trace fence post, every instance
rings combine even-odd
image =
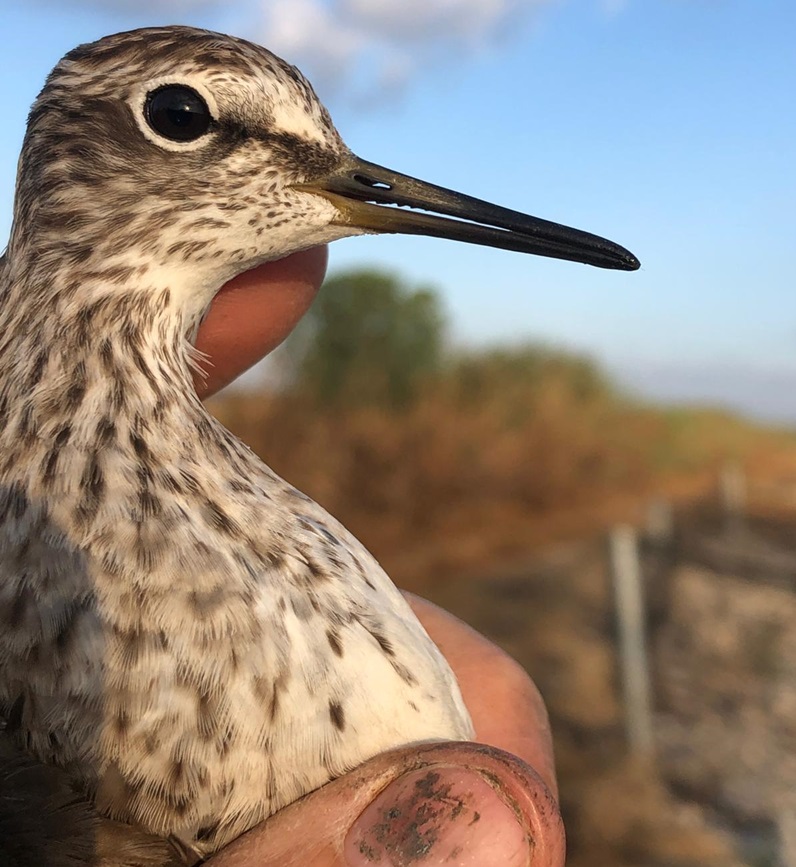
[[[643,759],[651,759],[654,749],[650,681],[646,642],[645,609],[636,533],[632,527],[621,524],[612,530],[610,536],[610,562],[616,603],[620,664],[624,698],[626,726],[629,749],[633,755]]]
[[[739,463],[733,461],[728,463],[722,468],[719,481],[719,495],[722,510],[724,514],[725,530],[728,534],[733,534],[743,530],[747,498],[747,490],[746,479],[742,468]]]

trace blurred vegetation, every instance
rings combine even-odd
[[[323,291],[291,340],[295,365],[294,386],[320,405],[327,407],[379,405],[394,408],[404,408],[415,398],[422,383],[438,372],[442,359],[445,322],[438,296],[428,288],[410,288],[396,275],[374,270],[363,270],[339,274],[328,279]]]
[[[620,517],[647,492],[687,494],[713,481],[716,469],[731,459],[749,464],[793,452],[796,441],[791,433],[768,430],[721,411],[655,407],[625,395],[593,359],[536,343],[458,351],[447,342],[445,317],[438,297],[431,288],[412,286],[395,274],[360,269],[330,277],[308,316],[287,344],[288,369],[284,387],[258,393],[232,391],[214,401],[214,412],[278,472],[315,498],[367,543],[395,578],[409,586],[424,585],[429,575],[449,575],[524,553],[544,543],[593,531]]]

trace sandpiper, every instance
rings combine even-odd
[[[346,236],[376,232],[421,233],[630,271],[639,265],[629,251],[601,238],[511,211],[387,170],[351,154],[302,73],[263,48],[239,39],[183,26],[120,33],[74,49],[58,63],[32,108],[19,165],[13,229],[0,269],[0,698],[7,731],[36,760],[64,767],[101,813],[172,841],[189,861],[204,857],[285,805],[386,748],[427,739],[467,739],[473,734],[454,676],[389,579],[362,545],[323,509],[274,474],[204,410],[192,387],[192,339],[216,292],[231,277],[266,261]]]

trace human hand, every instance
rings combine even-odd
[[[356,867],[397,865],[499,867],[560,867],[564,861],[564,834],[557,806],[551,742],[546,712],[536,688],[520,666],[493,644],[448,613],[417,597],[409,597],[410,604],[455,671],[480,743],[432,743],[409,746],[373,758],[355,770],[290,805],[210,859],[206,867]],[[224,385],[281,342],[308,308],[322,281],[326,263],[326,250],[311,250],[240,276],[221,292],[200,331],[197,344],[213,360],[206,382],[197,384],[203,397]]]
[[[206,377],[194,377],[194,383],[200,397],[205,398],[224,387],[275,348],[286,338],[309,308],[324,278],[329,253],[325,246],[298,253],[281,260],[269,263],[238,276],[223,287],[214,300],[208,313],[199,330],[196,345],[209,359],[201,365]]]

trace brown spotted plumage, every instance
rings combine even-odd
[[[76,792],[94,799],[102,816],[130,823],[199,855],[211,852],[275,810],[382,749],[419,738],[469,736],[470,730],[452,675],[368,552],[311,500],[290,496],[290,488],[210,417],[191,391],[191,336],[220,283],[255,263],[332,237],[325,226],[300,228],[313,200],[286,187],[336,164],[347,151],[302,76],[258,46],[199,31],[169,28],[117,36],[70,53],[54,71],[32,111],[22,157],[13,232],[0,272],[0,463],[0,695],[9,736],[30,756],[66,770]],[[215,99],[219,131],[204,150],[171,151],[141,134],[135,94],[154,88],[161,79],[208,89]],[[311,141],[279,128],[279,97],[291,100],[315,127]],[[379,641],[385,629],[405,648],[402,664],[423,682],[410,684]],[[360,578],[353,558],[367,564],[371,587]],[[412,699],[426,705],[424,712],[409,711]]]
[[[124,33],[73,50],[58,64],[32,108],[20,161],[12,233],[0,266],[0,627],[0,754],[0,851],[16,853],[14,864],[88,864],[123,867],[202,858],[295,799],[384,749],[419,740],[470,737],[473,731],[453,674],[394,586],[367,551],[323,509],[285,483],[207,413],[191,387],[196,358],[191,342],[214,295],[227,279],[260,263],[349,235],[382,231],[432,234],[623,269],[638,266],[630,254],[610,242],[460,196],[359,160],[346,147],[300,72],[257,45],[206,31],[171,26]],[[460,222],[370,203],[409,204],[476,221]],[[50,779],[52,798],[39,810],[42,793],[21,783]],[[108,846],[108,832],[126,842]],[[20,808],[31,821],[13,820]]]

